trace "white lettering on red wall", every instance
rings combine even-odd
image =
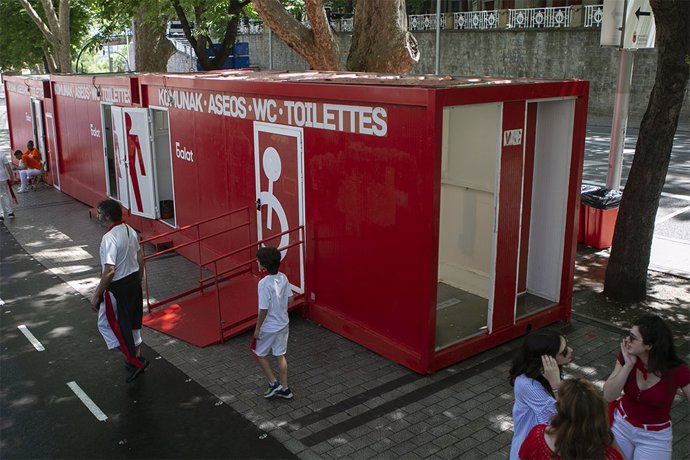
[[[91,136],[98,138],[102,137],[101,136],[101,130],[96,127],[92,124],[90,124],[90,132]]]
[[[28,95],[30,94],[28,85],[22,84],[18,84],[11,82],[5,82],[5,86],[9,92],[10,92],[23,95]]]
[[[84,100],[108,102],[118,104],[131,104],[131,93],[129,88],[123,87],[110,87],[87,85],[80,85],[64,83],[55,83],[54,88],[55,94],[58,96]]]
[[[182,110],[208,113],[228,117],[283,124],[293,126],[377,136],[382,137],[387,134],[387,110],[382,107],[359,106],[340,104],[322,103],[238,96],[236,95],[207,93],[164,88],[158,88],[158,102],[160,106]]]
[[[175,142],[175,149],[176,157],[186,161],[193,162],[194,162],[193,157],[193,152],[190,148],[189,150],[185,147],[181,147],[179,142]]]

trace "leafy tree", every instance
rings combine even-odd
[[[690,73],[690,0],[650,0],[656,25],[657,67],[655,81],[650,97],[648,107],[642,119],[634,158],[623,195],[615,230],[612,248],[605,279],[604,294],[617,301],[640,301],[646,297],[647,270],[649,265],[655,218],[668,169],[673,142]]]
[[[192,46],[204,71],[223,68],[225,62],[232,51],[232,47],[235,41],[239,24],[244,9],[252,0],[170,0],[175,12],[182,26],[185,36]],[[216,45],[213,53],[209,54],[208,49],[214,47],[214,37],[222,37]],[[188,17],[194,17],[194,29]]]
[[[2,32],[0,36],[0,71],[4,72],[13,71],[18,72],[25,68],[29,68],[43,63],[46,56],[50,54],[49,46],[45,39],[23,9],[17,7],[16,0],[0,0],[0,28]]]
[[[346,70],[381,72],[405,73],[411,70],[420,58],[416,40],[407,30],[407,19],[404,0],[369,1],[365,0],[355,0],[354,29],[346,66]],[[339,43],[327,19],[325,10],[326,0],[304,0],[304,8],[312,28],[304,26],[280,0],[254,0],[253,5],[267,26],[309,63],[312,68],[322,70],[342,70]]]
[[[35,0],[21,0],[22,6],[15,0],[0,0],[0,13],[2,34],[0,34],[0,68],[4,71],[12,70],[19,71],[25,68],[33,68],[45,72],[63,71],[58,50],[53,42],[45,35],[46,28],[52,38],[57,37],[50,31],[54,29],[45,13],[43,1]],[[85,0],[64,0],[69,6],[70,12],[67,17],[60,17],[64,20],[69,19],[67,43],[60,52],[70,55],[75,46],[86,33],[89,21],[89,16]],[[37,24],[37,19],[46,27],[42,30]],[[25,5],[29,5],[34,12],[30,14]],[[53,10],[54,21],[60,13]],[[71,64],[66,71],[71,69]],[[58,19],[58,28],[60,23]]]
[[[95,26],[99,32],[93,36],[91,42],[84,45],[92,51],[101,49],[109,36],[121,34],[131,27],[134,33],[134,44],[135,66],[137,71],[146,72],[166,72],[168,59],[175,53],[175,48],[167,38],[166,33],[168,17],[173,14],[169,1],[163,0],[88,0]]]
[[[58,10],[55,10],[52,0],[41,0],[41,4],[43,11],[43,16],[39,14],[32,4],[27,0],[19,0],[24,9],[28,14],[50,45],[53,52],[50,55],[49,67],[64,73],[70,73],[72,68],[71,55],[70,7],[70,0],[60,0]]]

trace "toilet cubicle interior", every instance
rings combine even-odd
[[[523,143],[523,195],[509,198],[523,211],[520,226],[523,238],[516,242],[520,255],[516,268],[518,280],[513,304],[493,305],[495,264],[505,263],[496,252],[497,221],[501,206],[509,206],[503,197],[499,203],[502,103],[446,107],[443,112],[442,160],[436,326],[436,351],[488,332],[493,308],[510,309],[515,320],[557,305],[559,301],[563,263],[565,224],[569,184],[575,102],[574,99],[532,102],[525,105],[534,116],[526,115],[525,140],[530,136],[532,141]]]

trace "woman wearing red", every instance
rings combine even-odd
[[[670,330],[660,317],[653,315],[644,315],[636,320],[628,336],[623,339],[620,352],[614,369],[604,386],[604,399],[612,401],[613,415],[613,423],[612,430],[616,441],[625,457],[631,460],[640,460],[647,459],[662,460],[671,459],[672,447],[672,425],[670,417],[672,404],[678,388],[690,399],[690,371],[687,365],[678,358]],[[622,390],[625,394],[617,400]]]
[[[562,381],[557,393],[557,412],[548,426],[544,424],[536,425],[530,432],[520,448],[519,458],[523,460],[594,459],[623,460],[622,456],[613,445],[613,437],[608,421],[606,404],[594,385],[584,379],[570,379]]]

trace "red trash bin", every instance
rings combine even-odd
[[[586,212],[584,239],[585,244],[596,249],[602,249],[611,247],[615,225],[619,209],[617,208],[605,210],[593,208],[586,205],[582,205]]]

